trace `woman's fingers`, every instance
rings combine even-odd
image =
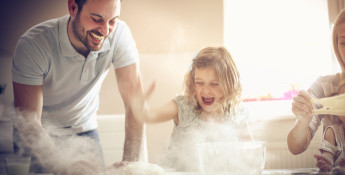
[[[332,166],[331,162],[330,162],[324,157],[320,155],[314,155],[314,156],[317,160],[316,166],[321,170],[319,171],[330,171],[332,170]]]
[[[294,114],[299,120],[308,122],[311,120],[312,116],[313,106],[311,102],[311,100],[310,93],[303,90],[301,91],[300,91],[298,95],[293,98],[292,107],[292,111]]]

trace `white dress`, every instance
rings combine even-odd
[[[179,124],[174,126],[169,145],[166,157],[164,159],[162,164],[167,167],[172,168],[178,171],[195,171],[199,170],[198,153],[198,143],[207,142],[228,141],[232,141],[237,140],[237,130],[244,126],[248,118],[248,113],[243,109],[237,110],[236,114],[227,114],[226,119],[223,123],[219,124],[208,122],[203,121],[199,116],[199,111],[194,108],[194,106],[188,98],[184,96],[178,96],[174,99],[178,107],[178,116]]]

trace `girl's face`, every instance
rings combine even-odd
[[[224,93],[220,85],[220,80],[219,82],[218,76],[214,68],[212,67],[207,67],[203,68],[197,69],[195,71],[195,84],[194,82],[195,87],[196,97],[198,103],[205,112],[216,112],[220,109],[221,105],[220,106],[219,101],[224,95]]]
[[[341,24],[340,23],[337,29],[338,39],[338,46],[339,52],[343,62],[345,62],[345,23]]]

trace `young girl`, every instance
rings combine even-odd
[[[175,98],[162,107],[149,109],[145,99],[154,91],[152,86],[145,97],[137,97],[132,103],[134,114],[138,121],[151,123],[156,122],[161,122],[169,120],[173,120],[175,125],[171,137],[170,142],[165,160],[162,164],[180,171],[194,171],[198,170],[198,161],[197,144],[202,142],[219,141],[233,141],[238,139],[251,140],[252,138],[247,122],[248,115],[240,105],[241,99],[241,89],[240,76],[232,57],[228,51],[223,47],[208,47],[201,50],[193,60],[191,68],[187,73],[185,77],[185,94]]]

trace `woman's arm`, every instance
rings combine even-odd
[[[292,108],[292,112],[293,112],[297,119],[294,125],[288,134],[287,139],[288,149],[289,147],[290,152],[296,155],[301,153],[305,151],[308,147],[310,143],[312,138],[312,134],[309,128],[309,124],[313,116],[312,114],[313,106],[311,102],[311,100],[310,93],[305,91],[300,91],[298,95],[297,96],[293,98]]]

